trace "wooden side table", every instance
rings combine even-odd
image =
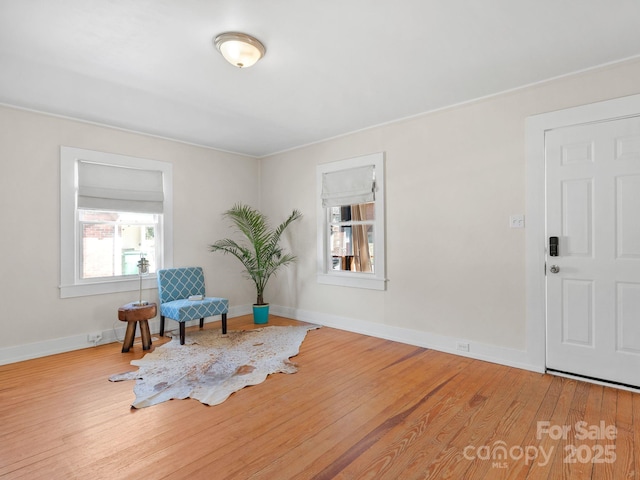
[[[149,303],[146,305],[138,305],[136,301],[123,306],[118,309],[118,318],[119,320],[128,322],[122,350],[123,353],[128,352],[133,345],[137,323],[139,322],[143,346],[143,350],[149,350],[151,346],[151,337],[148,322],[149,319],[154,318],[157,314],[157,307],[155,303]]]

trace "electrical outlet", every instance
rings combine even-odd
[[[94,344],[94,345],[98,345],[96,344],[101,341],[102,337],[102,334],[98,332],[96,333],[88,334],[87,337],[87,341]]]
[[[457,342],[457,350],[467,352],[469,352],[470,347],[469,343],[461,342]]]

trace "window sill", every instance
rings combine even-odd
[[[104,281],[92,283],[88,283],[69,285],[60,285],[60,298],[69,298],[94,295],[115,293],[133,291],[139,290],[140,286],[140,282],[138,278],[133,279]],[[142,287],[144,290],[157,288],[157,281],[155,275],[143,278],[142,283]]]
[[[333,273],[331,274],[317,274],[317,282],[320,284],[342,286],[368,289],[379,290],[386,290],[386,280],[384,279],[373,277],[367,274],[349,273]]]

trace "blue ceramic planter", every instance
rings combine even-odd
[[[268,323],[269,307],[268,303],[265,305],[253,305],[253,309],[254,323],[257,324],[264,324]]]

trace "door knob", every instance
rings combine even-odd
[[[557,274],[560,270],[559,266],[557,265],[551,265],[550,268],[550,272],[554,274]]]

